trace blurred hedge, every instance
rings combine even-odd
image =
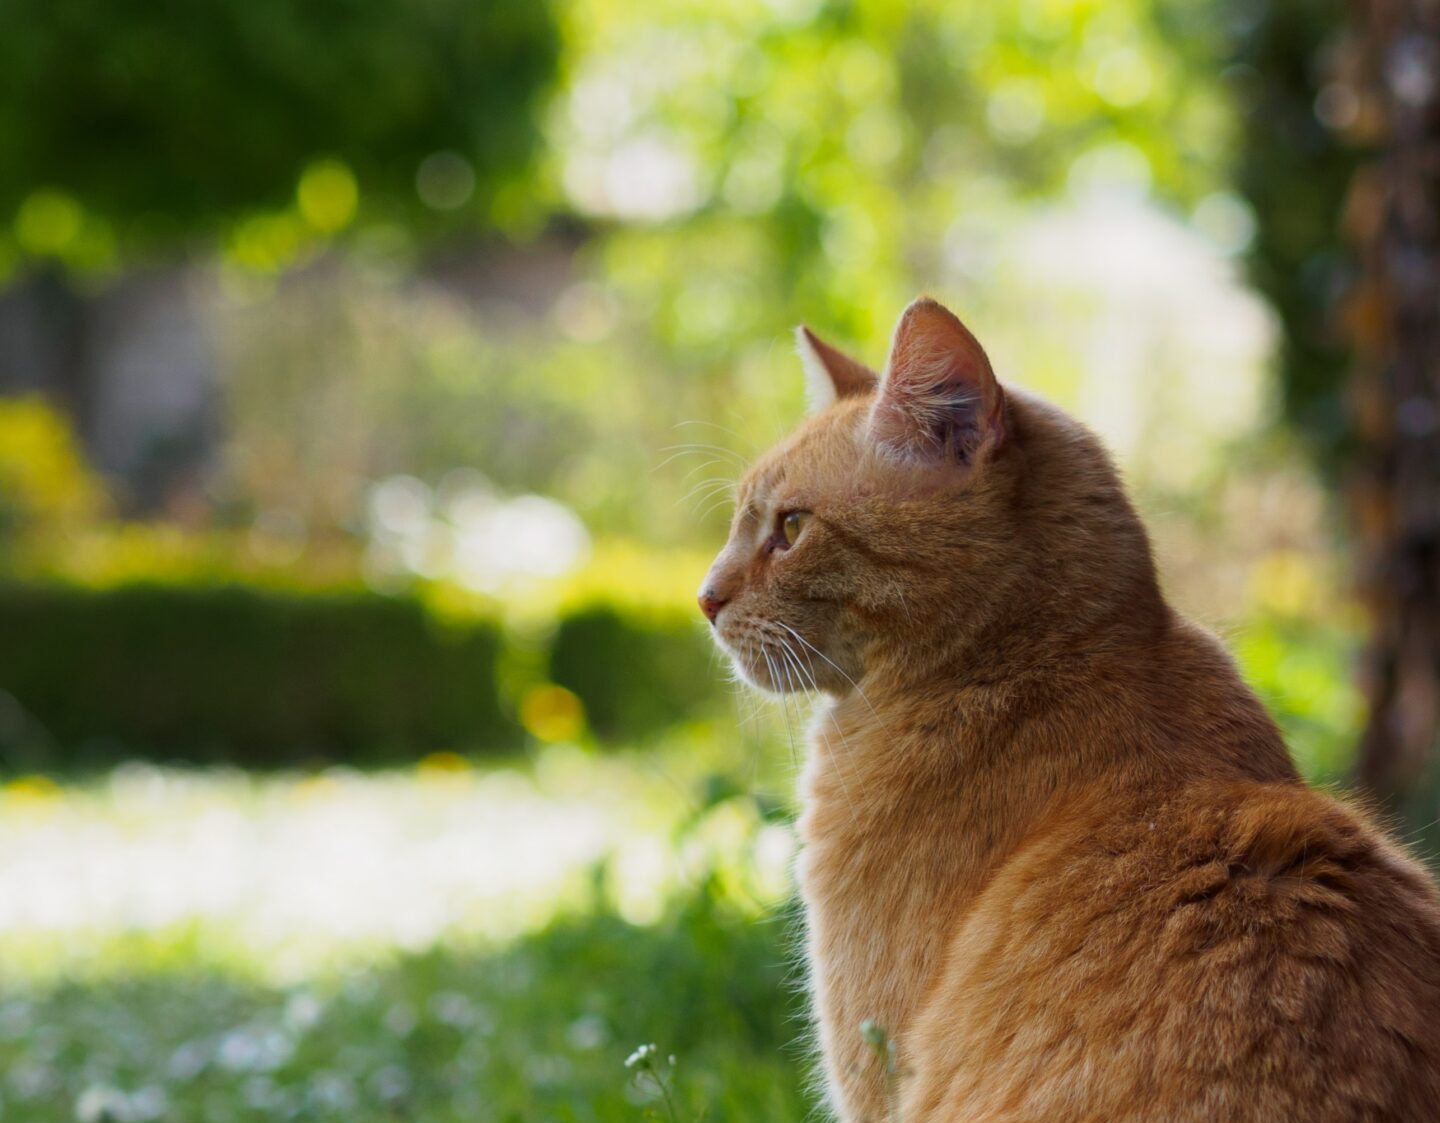
[[[0,584],[0,741],[0,765],[27,768],[101,764],[132,756],[269,766],[321,761],[376,763],[440,749],[494,751],[517,747],[525,736],[499,683],[505,655],[504,629],[495,621],[438,622],[418,599],[367,593],[304,595],[242,587],[129,586],[105,590]],[[613,740],[640,738],[690,716],[717,692],[703,634],[690,622],[654,620],[616,609],[589,607],[560,622],[547,655],[551,677],[578,695],[598,736]]]
[[[551,651],[550,678],[582,699],[594,732],[609,740],[657,730],[692,713],[716,695],[722,672],[710,658],[712,647],[692,624],[675,619],[643,619],[609,606],[599,605],[578,610],[561,621]]]

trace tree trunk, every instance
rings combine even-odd
[[[1435,799],[1423,811],[1417,803],[1437,777],[1440,750],[1440,3],[1424,0],[1354,0],[1352,71],[1364,136],[1373,146],[1373,158],[1355,177],[1347,204],[1346,231],[1357,251],[1361,273],[1351,297],[1349,323],[1355,354],[1351,401],[1359,454],[1351,493],[1362,597],[1370,615],[1372,638],[1364,669],[1370,714],[1361,747],[1357,779],[1394,810],[1436,818]]]

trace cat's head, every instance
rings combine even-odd
[[[1035,398],[1002,389],[979,342],[955,316],[933,300],[921,299],[907,307],[897,325],[884,374],[878,374],[802,329],[797,334],[813,413],[792,435],[760,458],[739,484],[729,539],[702,582],[698,600],[720,644],[751,683],[775,691],[817,688],[838,694],[878,668],[904,675],[1011,632],[1018,613],[1055,614],[1070,599],[1076,620],[1103,607],[1096,590],[1131,583],[1154,586],[1147,544],[1101,447],[1083,427]]]

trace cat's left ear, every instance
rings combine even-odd
[[[908,305],[897,325],[881,388],[871,416],[871,435],[886,451],[901,458],[927,462],[954,461],[971,463],[994,452],[1005,439],[1004,396],[981,344],[956,316],[933,299],[921,298]]]
[[[811,413],[819,413],[839,399],[871,392],[878,383],[879,377],[873,370],[823,341],[806,326],[802,325],[796,328],[796,347],[804,369],[807,395]]]

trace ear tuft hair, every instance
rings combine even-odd
[[[870,392],[878,385],[879,376],[868,367],[823,341],[803,324],[795,329],[796,346],[805,374],[807,400],[811,414],[820,412],[842,398]]]

